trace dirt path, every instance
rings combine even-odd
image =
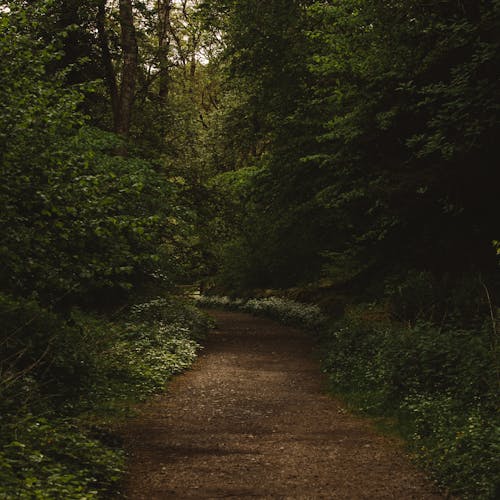
[[[193,370],[177,378],[169,387],[169,391],[146,405],[141,414],[126,430],[126,444],[130,457],[126,492],[129,499],[206,498],[226,498],[379,499],[442,499],[425,478],[409,464],[404,454],[392,440],[377,435],[366,421],[347,414],[337,402],[323,392],[320,372],[311,355],[312,346],[305,334],[270,321],[239,313],[213,312],[219,326]]]

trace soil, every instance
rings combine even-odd
[[[349,414],[341,404],[325,392],[325,381],[313,356],[313,344],[307,334],[271,321],[240,313],[211,311],[218,325],[193,369],[178,377],[169,384],[167,392],[155,398],[141,408],[138,416],[123,432],[130,463],[124,491],[128,499],[206,498],[357,499],[443,499],[428,479],[411,464],[400,444],[394,439],[377,433],[368,420]]]

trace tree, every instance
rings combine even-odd
[[[138,60],[138,48],[134,23],[133,9],[131,0],[119,0],[119,20],[121,31],[121,41],[122,61],[121,80],[118,86],[117,79],[109,47],[109,39],[106,29],[106,0],[99,0],[96,21],[99,37],[103,67],[105,72],[105,78],[110,97],[114,123],[114,131],[127,138],[130,129],[133,105],[135,98],[135,94]]]
[[[79,85],[68,87],[65,71],[53,73],[51,68],[61,55],[57,50],[58,42],[46,47],[44,40],[32,36],[31,27],[24,9],[12,10],[0,25],[1,55],[5,62],[0,71],[2,111],[0,125],[1,158],[0,225],[3,236],[0,252],[2,262],[0,291],[17,296],[33,296],[47,306],[64,295],[64,307],[99,299],[101,293],[112,301],[149,282],[170,284],[184,272],[193,231],[192,222],[193,216],[178,194],[182,185],[176,179],[169,180],[148,161],[135,157],[123,158],[114,154],[120,143],[114,135],[90,126],[78,109],[84,98]],[[31,13],[36,28],[37,22],[33,17],[45,13],[38,5]]]
[[[135,96],[136,78],[138,59],[138,49],[134,24],[133,8],[131,0],[119,0],[119,7],[121,34],[121,43],[123,63],[122,70],[120,90],[118,120],[115,125],[115,129],[117,133],[126,137],[130,129],[132,110]]]
[[[499,150],[492,140],[499,130],[498,40],[492,35],[499,24],[496,2],[444,2],[424,6],[419,2],[336,1],[330,2],[256,2],[245,0],[235,2],[213,1],[204,3],[211,19],[223,19],[233,92],[240,97],[232,116],[231,129],[247,136],[253,147],[237,165],[228,154],[228,167],[259,165],[262,171],[253,179],[253,205],[259,216],[248,217],[248,231],[261,232],[260,238],[253,234],[253,247],[260,245],[267,284],[285,285],[326,276],[335,282],[378,276],[398,267],[421,267],[438,272],[460,272],[477,268],[491,269],[496,264],[490,241],[495,238],[495,206],[500,183],[494,164]]]
[[[172,0],[158,0],[158,4],[157,8],[158,12],[158,47],[159,69],[159,97],[165,100],[168,95],[169,87],[169,75],[170,63],[169,59],[171,42],[171,24]]]

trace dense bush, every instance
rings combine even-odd
[[[87,387],[95,369],[95,354],[107,337],[102,337],[102,324],[99,329],[91,328],[79,322],[75,324],[75,317],[69,322],[53,312],[40,306],[35,300],[16,298],[0,293],[0,317],[2,321],[2,329],[0,333],[0,340],[2,347],[2,354],[0,358],[0,388],[2,392],[3,404],[8,404],[12,395],[14,406],[19,397],[18,389],[34,388],[30,383],[26,386],[22,383],[26,376],[37,381],[35,385],[40,397],[60,400],[77,397],[80,390]]]
[[[277,320],[285,324],[289,324],[301,327],[310,330],[318,330],[325,323],[326,319],[318,306],[300,303],[291,300],[274,297],[259,299],[250,299],[242,306],[242,310],[255,314],[267,316]]]
[[[484,319],[482,325],[475,329],[463,329],[449,322],[442,326],[422,320],[405,324],[387,320],[375,322],[365,307],[352,308],[343,319],[330,328],[323,338],[323,368],[329,375],[334,391],[341,394],[357,407],[372,414],[396,416],[417,459],[431,471],[438,481],[467,498],[495,498],[500,485],[498,472],[500,468],[500,421],[498,417],[498,366],[490,318]]]
[[[0,498],[41,498],[81,499],[102,496],[115,488],[123,470],[123,459],[118,440],[110,434],[108,429],[110,418],[129,414],[132,404],[163,388],[170,377],[188,367],[195,359],[200,340],[210,325],[208,318],[181,300],[159,298],[133,307],[129,314],[121,310],[120,317],[108,319],[73,310],[69,322],[31,301],[22,301],[0,295],[0,312],[7,334],[0,339],[5,348],[0,359],[0,453]]]
[[[202,295],[199,297],[197,297],[196,302],[200,307],[211,308],[219,308],[231,310],[238,310],[246,302],[242,299],[233,299],[227,296],[207,295]]]
[[[410,416],[413,429],[409,442],[417,460],[434,475],[441,484],[448,486],[463,498],[478,499],[497,499],[500,491],[500,423],[497,410],[498,406],[481,402],[480,398],[465,405],[462,401],[449,394],[445,393],[431,396],[423,395],[410,396],[401,406],[402,410],[407,411]]]
[[[166,381],[173,375],[182,371],[191,365],[200,346],[198,342],[203,338],[211,324],[210,319],[182,300],[169,298],[158,298],[151,301],[133,306],[127,321],[121,321],[116,325],[107,348],[98,352],[99,359],[97,365],[102,368],[85,403],[91,408],[98,406],[102,411],[109,407],[114,411],[130,399],[142,399],[164,387]]]
[[[191,212],[182,201],[178,181],[160,173],[157,165],[145,160],[116,154],[123,147],[122,139],[89,125],[89,119],[79,110],[85,91],[91,91],[93,87],[67,86],[65,71],[55,73],[50,69],[61,59],[57,41],[48,45],[32,36],[37,10],[33,11],[34,21],[19,9],[2,18],[0,26],[0,59],[10,62],[0,68],[0,230],[2,234],[0,280],[2,290],[18,295],[38,297],[44,304],[57,303],[60,309],[68,304],[91,300],[99,290],[101,302],[113,294],[154,281],[169,284],[182,273],[187,244],[193,230]]]
[[[51,415],[37,416],[27,413],[23,415],[16,415],[16,419],[1,422],[0,481],[0,499],[18,498],[75,500],[80,499],[97,498],[103,494],[110,493],[115,488],[123,470],[124,460],[121,450],[108,447],[81,430],[70,420]]]
[[[119,288],[124,289],[165,276],[169,285],[181,272],[183,235],[181,224],[187,215],[176,196],[176,185],[159,175],[150,163],[137,159],[116,157],[109,153],[119,144],[113,136],[100,131],[85,128],[78,131],[74,137],[54,139],[52,144],[57,150],[46,150],[30,160],[23,146],[16,154],[8,149],[5,154],[1,179],[3,185],[9,185],[9,190],[0,194],[0,202],[4,208],[0,221],[4,237],[0,251],[4,264],[1,273],[5,287],[16,293],[36,292],[46,300],[57,299],[70,292],[66,297],[85,297],[97,290]]]

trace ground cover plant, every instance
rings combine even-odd
[[[216,308],[223,308],[231,310],[237,310],[271,318],[288,325],[295,326],[311,331],[317,331],[324,327],[327,318],[318,306],[298,302],[291,300],[278,297],[259,298],[247,299],[232,299],[228,296],[206,295],[202,295],[197,299],[196,303],[201,307],[207,308],[211,307]]]
[[[202,339],[210,324],[208,318],[180,299],[159,298],[132,307],[130,311],[112,319],[74,312],[71,326],[46,310],[39,310],[35,304],[26,304],[32,314],[36,310],[38,317],[23,329],[16,329],[23,337],[12,340],[1,363],[0,400],[1,417],[0,422],[0,498],[74,499],[101,498],[116,493],[124,470],[124,457],[119,438],[113,432],[114,423],[132,413],[133,405],[165,387],[171,376],[188,368],[195,358]],[[19,303],[6,300],[2,295],[1,316],[14,329],[20,316]],[[13,358],[24,358],[26,364],[22,368]],[[26,338],[34,339],[39,338],[30,345]],[[46,335],[44,329],[49,329],[51,335]]]
[[[331,327],[323,341],[323,369],[330,377],[333,391],[340,394],[355,407],[371,415],[390,415],[400,420],[400,426],[414,456],[442,484],[465,498],[495,498],[498,492],[499,477],[500,423],[498,416],[498,383],[491,358],[489,324],[478,330],[470,331],[449,327],[444,329],[422,321],[410,327],[390,324],[379,325],[362,318],[362,313],[352,313],[342,321]]]
[[[324,370],[329,373],[333,388],[362,410],[374,415],[387,414],[396,417],[416,459],[432,473],[437,480],[464,498],[496,498],[500,487],[500,448],[498,336],[498,310],[492,302],[488,288],[478,275],[461,278],[459,286],[448,278],[437,280],[431,273],[414,271],[387,282],[384,303],[362,304],[348,309],[343,319],[333,324],[323,338]]]

